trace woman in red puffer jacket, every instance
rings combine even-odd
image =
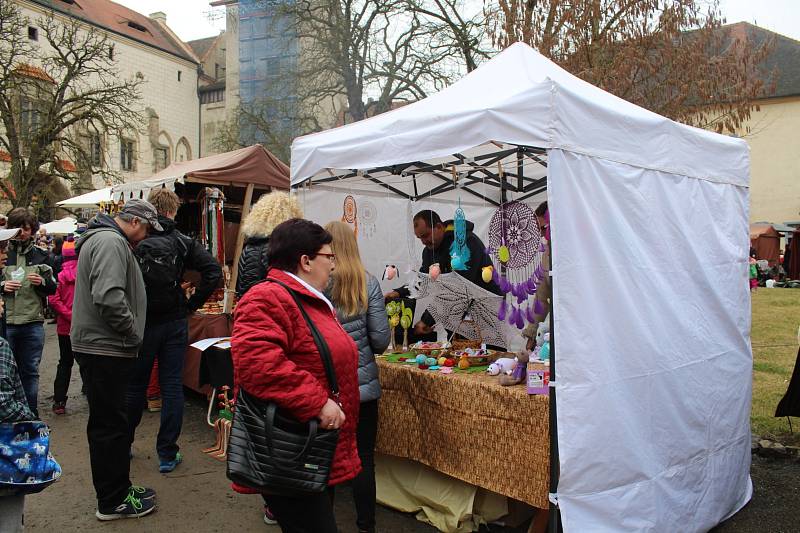
[[[338,322],[332,305],[323,294],[335,264],[330,234],[317,224],[306,220],[290,219],[274,228],[270,241],[268,279],[280,281],[296,292],[308,314],[329,346],[340,393],[340,405],[332,399],[321,358],[305,320],[289,292],[278,283],[262,283],[251,288],[237,305],[231,343],[236,385],[259,399],[276,402],[281,410],[302,422],[317,418],[321,428],[339,429],[339,438],[332,465],[327,492],[300,496],[264,495],[265,500],[284,532],[307,531],[326,533],[337,531],[333,510],[333,487],[356,476],[361,468],[356,447],[356,424],[359,416],[358,353],[355,343]],[[251,493],[255,491],[234,484],[234,491]]]

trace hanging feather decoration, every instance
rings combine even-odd
[[[505,300],[502,300],[500,305],[498,311],[497,317],[500,322],[503,322],[505,320],[507,312],[507,304]]]
[[[466,244],[467,232],[467,226],[465,214],[461,206],[461,202],[459,197],[458,207],[455,212],[454,219],[454,240],[450,247],[451,263],[451,269],[460,271],[467,270],[470,257],[470,251]]]

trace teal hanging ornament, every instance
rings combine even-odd
[[[450,247],[451,263],[452,270],[467,270],[467,265],[470,259],[470,251],[466,244],[467,232],[467,224],[465,214],[461,207],[460,198],[459,199],[458,208],[456,209],[454,217],[454,240]]]

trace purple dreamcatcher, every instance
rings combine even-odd
[[[534,315],[543,312],[539,301],[530,302],[545,274],[542,259],[544,244],[534,211],[531,207],[521,202],[513,201],[502,205],[492,217],[489,230],[488,252],[495,260],[496,267],[492,271],[492,279],[500,288],[503,293],[512,295],[510,304],[505,300],[501,303],[498,313],[498,320],[506,321],[522,330],[527,322],[535,322]]]

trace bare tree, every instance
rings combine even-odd
[[[234,116],[217,137],[218,148],[231,148],[241,143],[261,142],[276,154],[288,153],[289,143],[294,136],[319,130],[337,123],[353,122],[387,111],[404,102],[413,102],[451,83],[489,57],[489,43],[485,36],[485,15],[479,6],[474,6],[467,17],[466,0],[300,0],[285,3],[263,0],[248,8],[266,10],[270,15],[269,34],[283,39],[286,49],[271,52],[291,59],[281,69],[280,75],[270,77],[268,95],[243,100]]]
[[[141,79],[123,80],[113,58],[113,46],[105,34],[74,19],[57,18],[52,12],[36,21],[41,46],[33,45],[28,38],[29,21],[12,0],[0,0],[0,119],[3,127],[0,133],[0,147],[10,154],[11,169],[6,179],[0,179],[0,187],[15,206],[28,206],[37,198],[41,200],[47,191],[59,187],[59,179],[75,182],[80,175],[103,174],[109,179],[116,177],[103,163],[102,152],[109,148],[104,136],[130,134],[143,128],[143,114],[139,107]]]
[[[725,26],[716,0],[574,0],[567,2],[557,0],[496,0],[496,4],[487,4],[491,32],[497,46],[506,47],[518,41],[526,42],[575,75],[629,101],[668,117],[688,124],[737,134],[756,106],[754,100],[774,91],[774,75],[761,71],[759,66],[775,44],[770,41],[757,43],[743,33],[733,34]]]

